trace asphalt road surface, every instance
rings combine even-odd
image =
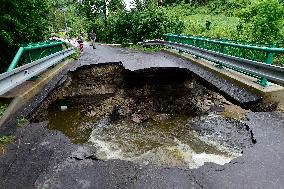
[[[92,146],[72,144],[69,139],[60,132],[47,130],[47,123],[29,123],[22,127],[16,129],[12,121],[7,124],[17,137],[14,142],[6,146],[5,154],[0,157],[0,188],[6,189],[19,188],[57,188],[64,188],[68,189],[77,188],[127,188],[131,189],[138,188],[187,188],[241,188],[262,188],[275,189],[284,188],[284,114],[279,112],[251,112],[246,115],[245,122],[252,132],[256,143],[253,147],[245,150],[242,155],[224,166],[208,163],[198,169],[188,170],[177,168],[168,168],[151,165],[138,165],[131,162],[119,160],[111,160],[103,161],[96,158],[95,150]],[[132,70],[143,69],[149,67],[179,67],[192,69],[196,75],[208,76],[207,72],[190,64],[184,60],[162,52],[154,53],[143,53],[122,48],[97,45],[99,47],[94,50],[87,46],[81,58],[74,63],[73,69],[81,65],[121,61],[126,68]],[[232,98],[243,103],[256,98],[253,94],[247,93],[241,94],[244,90],[233,85],[214,75],[210,75],[208,83],[215,85],[222,83],[220,91],[233,88],[231,94]],[[24,108],[21,112],[32,112],[32,108],[42,101],[52,87],[65,75],[64,71],[62,75],[50,82],[43,91]]]

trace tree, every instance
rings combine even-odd
[[[48,33],[48,19],[47,19],[50,7],[50,3],[49,0],[33,1],[35,0],[20,0],[22,1],[14,0],[3,0],[0,9],[1,14],[0,17],[0,52],[1,72],[2,72],[6,69],[8,64],[10,63],[20,44],[32,42],[36,42],[44,40]]]
[[[112,13],[121,12],[119,11],[124,11],[125,9],[125,4],[123,0],[110,0],[108,4],[108,11]]]
[[[184,3],[187,4],[191,4],[200,5],[208,3],[210,0],[163,0],[163,4],[167,5],[178,4]]]
[[[176,33],[181,33],[184,28],[183,22],[173,17],[168,16],[163,8],[158,7],[156,3],[150,5],[141,7],[144,9],[138,8],[123,12],[115,17],[110,24],[109,31],[109,38],[111,42],[122,43],[126,43],[131,42],[136,43],[146,39],[154,39],[161,38],[163,34],[171,32]]]

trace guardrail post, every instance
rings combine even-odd
[[[273,57],[274,53],[272,52],[267,52],[266,60],[265,63],[271,65],[273,62]],[[259,84],[264,87],[269,86],[267,79],[268,78],[263,77],[261,78],[256,82]],[[271,46],[268,46],[272,48],[276,46],[274,45],[270,45]]]
[[[267,55],[266,64],[270,64],[270,66],[273,62],[273,53],[272,52],[268,52]]]
[[[20,58],[24,51],[24,48],[22,47],[20,47],[17,53],[9,67],[7,71],[8,71],[8,72],[13,70],[16,66],[18,62],[20,59]]]

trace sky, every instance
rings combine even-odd
[[[131,5],[131,2],[134,0],[124,0],[125,4],[126,4],[126,8],[129,9]]]

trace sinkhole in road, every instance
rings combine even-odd
[[[69,72],[65,79],[47,98],[38,109],[33,119],[35,121],[48,121],[48,128],[61,131],[75,143],[86,143],[97,148],[96,154],[99,159],[120,159],[134,162],[140,164],[153,164],[161,166],[175,166],[192,169],[201,166],[206,162],[213,162],[219,164],[224,164],[241,155],[243,149],[253,146],[252,132],[241,120],[246,111],[228,101],[221,95],[207,88],[201,84],[185,69],[173,68],[153,68],[135,71],[126,70],[120,63],[103,64],[83,66]]]

